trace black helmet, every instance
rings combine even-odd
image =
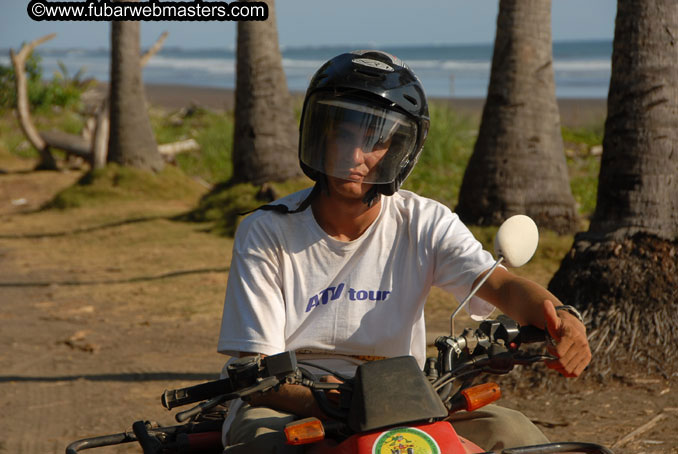
[[[340,178],[351,179],[349,175],[356,172],[351,164],[344,162],[351,159],[345,157],[351,154],[341,151],[359,147],[376,162],[372,169],[359,176],[364,182],[374,184],[373,198],[378,193],[391,195],[398,190],[413,168],[423,147],[429,127],[428,105],[422,84],[414,73],[399,59],[382,51],[364,50],[339,55],[325,63],[314,75],[305,96],[300,126],[299,157],[301,168],[307,176],[317,182],[324,180],[323,175],[330,175]],[[334,133],[333,147],[340,152],[328,153],[327,136]]]

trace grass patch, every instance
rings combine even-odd
[[[598,179],[600,168],[600,157],[592,156],[568,158],[567,162],[570,176],[570,184],[573,195],[577,204],[579,213],[585,217],[589,217],[595,209],[597,197]]]
[[[151,119],[157,143],[162,144],[193,138],[200,146],[200,150],[188,153],[181,153],[176,158],[176,163],[186,174],[199,177],[212,184],[229,180],[233,174],[231,157],[233,142],[233,133],[234,121],[232,113],[219,113],[197,108],[193,108],[183,111],[168,113],[162,111],[152,112]]]
[[[212,231],[220,235],[233,236],[242,217],[241,213],[245,213],[271,201],[259,196],[261,186],[248,183],[242,183],[234,184],[227,182],[218,185],[202,198],[197,208],[189,213],[182,219],[195,222],[213,222]],[[278,183],[269,183],[277,198],[285,196],[305,188],[312,186],[313,182],[305,177]]]
[[[17,120],[10,111],[0,111],[0,153],[7,155],[18,155],[20,150],[20,144],[27,141],[20,128]],[[34,151],[34,155],[37,156],[37,153],[31,147],[27,147]]]
[[[39,156],[38,152],[32,147],[22,131],[20,127],[18,118],[9,110],[2,110],[0,113],[0,153],[6,153],[24,159],[34,159]],[[51,109],[44,109],[37,115],[33,115],[33,119],[36,124],[36,128],[40,131],[53,130],[58,130],[73,134],[80,134],[85,124],[85,120],[77,111],[70,109],[64,109],[59,107],[55,107]],[[55,150],[54,156],[58,159],[63,157],[63,153]]]
[[[114,201],[136,201],[140,199],[151,200],[184,200],[198,197],[203,190],[201,186],[193,181],[177,168],[167,165],[162,172],[156,174],[132,168],[109,164],[103,169],[99,169],[87,173],[74,185],[58,193],[44,208],[66,209],[91,205],[97,205]]]
[[[418,162],[411,174],[402,187],[424,196],[437,200],[452,208],[456,205],[465,167],[472,153],[478,129],[477,121],[473,120],[469,117],[462,116],[445,106],[430,104],[431,124],[427,140]]]
[[[576,202],[579,213],[585,218],[590,216],[595,209],[597,194],[598,177],[600,168],[600,155],[596,156],[591,153],[592,148],[602,146],[604,131],[604,123],[600,122],[589,126],[575,129],[562,127],[562,132],[567,158],[567,164],[569,173],[571,190]]]
[[[595,123],[587,127],[574,128],[562,127],[562,133],[563,141],[567,143],[582,144],[589,146],[589,147],[602,144],[604,132],[604,122]]]

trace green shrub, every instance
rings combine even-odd
[[[81,94],[84,90],[88,82],[81,80],[82,70],[72,77],[69,77],[66,67],[60,62],[60,72],[55,73],[54,77],[48,81],[44,81],[42,68],[40,64],[42,58],[33,52],[26,60],[25,66],[29,104],[32,110],[39,110],[53,106],[66,107],[73,106],[79,102]],[[13,66],[0,65],[0,109],[9,109],[16,108],[17,103],[16,92],[16,78]]]

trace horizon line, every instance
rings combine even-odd
[[[280,52],[305,49],[334,49],[342,47],[354,49],[376,49],[380,48],[385,49],[389,48],[414,49],[425,47],[470,47],[493,46],[495,42],[451,43],[438,42],[426,44],[422,43],[413,44],[409,43],[393,44],[362,43],[324,44],[294,45],[279,45]],[[177,45],[171,45],[169,46],[164,46],[163,50],[171,50],[193,51],[198,50],[203,51],[207,50],[212,51],[235,51],[235,46],[227,46],[189,47]],[[559,44],[588,43],[595,42],[612,44],[614,40],[607,38],[589,38],[585,39],[572,39],[552,40],[552,45]],[[106,51],[110,50],[110,46],[85,47],[63,46],[47,46],[40,48],[44,50],[73,50],[96,51]],[[7,50],[12,49],[12,47],[0,47],[3,50]],[[151,46],[143,45],[140,49],[145,49]]]

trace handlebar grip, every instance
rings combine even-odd
[[[527,343],[546,342],[548,334],[545,330],[538,328],[534,326],[524,326],[520,328],[520,337],[521,343]]]
[[[161,402],[164,407],[169,410],[173,408],[213,398],[220,395],[227,394],[233,392],[230,380],[227,378],[189,387],[172,390],[166,390],[161,397]]]
[[[121,444],[137,441],[136,436],[131,432],[123,432],[125,433],[120,433],[95,437],[78,440],[70,444],[66,448],[66,454],[77,454],[83,450]]]

